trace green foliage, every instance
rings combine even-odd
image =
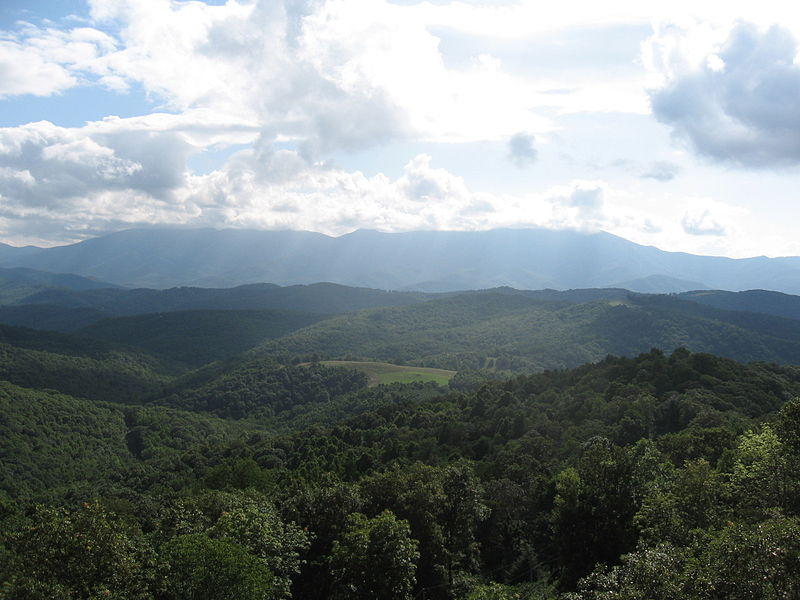
[[[372,360],[456,370],[533,371],[574,367],[587,362],[600,360],[608,354],[633,356],[655,346],[669,352],[681,346],[697,352],[713,353],[744,361],[757,360],[800,364],[800,321],[772,316],[724,311],[669,296],[649,296],[631,295],[623,301],[597,300],[575,304],[543,300],[524,292],[491,290],[483,293],[463,293],[408,306],[374,309],[329,319],[262,345],[258,351],[275,357],[315,356],[327,359]]]
[[[649,485],[640,509],[633,519],[644,540],[654,545],[660,542],[668,542],[680,546],[688,545],[706,530],[721,527],[728,512],[726,508],[727,497],[730,493],[729,486],[723,477],[704,459],[689,461],[680,469],[666,468],[657,479]]]
[[[567,585],[573,585],[578,578],[588,573],[596,563],[611,563],[620,555],[633,549],[637,538],[632,519],[639,508],[640,499],[647,481],[647,456],[638,448],[622,448],[611,445],[605,438],[594,438],[588,441],[576,466],[568,468],[557,476],[552,523],[560,563],[562,567],[561,581]]]
[[[189,543],[175,541],[180,539],[189,540],[192,548],[199,548],[205,553],[221,552],[226,555],[241,557],[243,551],[250,556],[243,561],[250,578],[261,572],[269,586],[269,591],[261,591],[262,596],[242,596],[275,599],[288,598],[292,576],[300,571],[300,552],[308,547],[308,535],[296,525],[284,522],[266,497],[253,491],[244,493],[208,492],[199,496],[176,502],[162,513],[159,529],[162,534],[172,538],[167,543],[167,556],[171,555],[174,544],[184,545]],[[207,557],[198,562],[181,562],[182,573],[191,578],[190,572],[203,569],[206,560],[214,560]],[[191,588],[198,599],[203,597],[201,588]],[[235,596],[207,596],[214,597],[235,598]],[[229,577],[227,571],[218,577]],[[203,585],[217,585],[214,581]],[[223,594],[223,587],[215,594]],[[181,586],[194,584],[182,583]]]
[[[4,493],[13,498],[54,498],[67,494],[86,498],[95,496],[99,488],[107,488],[112,480],[127,479],[130,485],[147,489],[165,485],[178,486],[190,466],[180,460],[187,450],[208,442],[225,440],[233,436],[234,429],[228,424],[202,416],[160,407],[124,407],[114,404],[102,404],[49,391],[29,390],[0,381],[0,455],[14,460],[0,460],[0,494]],[[171,481],[165,482],[160,469],[168,468]]]
[[[328,402],[333,397],[349,393],[366,386],[367,378],[363,373],[348,369],[315,365],[308,367],[282,366],[270,361],[255,360],[224,374],[199,388],[180,392],[159,402],[167,405],[184,409],[211,413],[221,417],[239,419],[247,417],[265,418],[290,409],[297,405]]]
[[[441,588],[445,586],[452,588],[456,573],[475,571],[478,547],[475,536],[478,524],[488,516],[488,510],[483,501],[483,490],[470,465],[461,462],[441,468],[428,467],[419,463],[402,470],[396,468],[364,480],[362,486],[367,499],[366,506],[376,512],[378,507],[387,508],[399,517],[409,522],[412,536],[419,541],[421,558],[418,578],[422,587]]]
[[[795,518],[774,517],[755,524],[733,524],[712,535],[708,544],[701,548],[692,578],[692,587],[700,598],[727,598],[734,600],[757,598],[765,600],[780,600],[797,598],[800,593],[800,522]]]
[[[11,557],[2,573],[3,586],[0,598],[29,599],[46,597],[95,598],[105,597],[135,600],[152,598],[149,592],[154,574],[155,557],[140,530],[110,514],[101,504],[96,502],[86,504],[76,511],[40,506],[34,507],[32,514],[2,537]]]
[[[273,576],[262,562],[241,545],[223,540],[213,539],[203,534],[188,534],[175,537],[162,548],[162,558],[166,564],[162,572],[165,583],[164,597],[170,600],[261,600],[273,597]]]
[[[63,348],[58,345],[51,351],[25,347],[31,345],[38,347],[42,344],[30,344],[13,340],[24,345],[16,346],[0,342],[0,378],[20,386],[43,389],[54,389],[64,393],[96,400],[124,403],[139,403],[162,392],[170,378],[161,372],[159,366],[152,359],[114,350],[103,352],[73,352],[71,348]]]
[[[28,390],[0,381],[0,456],[14,458],[0,461],[0,488],[12,497],[27,496],[47,490],[55,491],[72,482],[98,482],[108,478],[125,464],[130,457],[125,442],[126,429],[123,414],[114,408],[99,406],[92,403],[53,392]]]
[[[130,346],[168,361],[195,367],[214,361],[229,359],[267,340],[282,336],[320,320],[322,316],[290,311],[222,311],[194,310],[151,314],[103,320],[79,330],[79,334],[106,341]]]
[[[800,528],[797,519],[775,517],[756,524],[731,523],[719,531],[713,531],[695,541],[690,547],[683,549],[664,543],[650,547],[644,547],[622,557],[621,564],[610,569],[600,567],[579,582],[577,593],[564,594],[564,600],[670,600],[676,598],[691,600],[748,600],[756,598],[767,600],[789,600],[797,597],[800,592]]]
[[[421,382],[433,382],[439,385],[446,386],[456,372],[446,370],[404,366],[368,361],[324,361],[320,364],[327,366],[335,366],[358,370],[367,375],[370,385]]]
[[[409,524],[397,518],[388,510],[371,519],[359,513],[353,513],[348,517],[347,526],[341,538],[335,541],[330,556],[331,566],[335,580],[332,598],[368,600],[383,598],[410,600],[415,582],[415,564],[420,556],[417,550],[417,541],[411,538]]]
[[[5,598],[243,598],[423,597],[433,600],[464,598],[554,598],[554,585],[569,598],[631,599],[749,597],[782,598],[780,588],[796,594],[800,401],[786,401],[800,394],[800,368],[759,363],[744,365],[716,356],[679,349],[669,355],[655,349],[635,358],[610,357],[575,369],[485,380],[447,390],[432,384],[366,386],[364,375],[338,368],[285,366],[266,360],[219,363],[172,382],[174,393],[157,401],[190,410],[148,404],[124,406],[0,383],[0,586]],[[102,556],[83,551],[78,541],[95,537]]]
[[[685,576],[686,560],[680,551],[668,544],[660,545],[641,549],[622,557],[621,564],[610,569],[603,567],[599,568],[579,582],[577,592],[565,594],[562,600],[670,600],[695,598],[687,594],[687,582]]]
[[[778,509],[787,507],[787,491],[789,475],[786,452],[781,441],[771,428],[765,425],[759,433],[750,431],[743,435],[734,454],[734,463],[731,475],[731,484],[734,493],[740,500],[742,510],[747,514],[762,516],[768,513],[770,509]]]
[[[23,299],[26,304],[49,305],[100,309],[121,316],[196,310],[265,310],[298,311],[310,314],[338,314],[372,307],[404,305],[425,301],[430,295],[418,292],[390,292],[374,289],[350,287],[331,283],[317,283],[309,285],[295,285],[283,287],[267,283],[259,283],[226,288],[174,287],[167,289],[90,289],[84,290],[52,289],[42,290]]]

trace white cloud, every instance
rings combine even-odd
[[[447,69],[438,50],[439,39],[432,34],[424,12],[378,0],[330,0],[326,2],[260,1],[249,4],[228,3],[223,6],[153,0],[138,2],[118,0],[92,0],[94,18],[119,24],[119,51],[105,55],[95,68],[111,86],[136,81],[176,109],[203,108],[260,122],[273,135],[300,140],[309,156],[340,149],[355,150],[399,138],[447,141],[502,140],[522,129],[541,134],[555,127],[542,111],[552,109],[554,97],[547,93],[561,82],[534,82],[509,74],[497,60],[485,56],[465,69]],[[609,110],[628,109],[630,102],[620,104],[616,86],[601,79],[564,97],[569,110],[582,110],[587,106]]]
[[[0,97],[26,94],[46,96],[58,93],[75,86],[102,71],[100,59],[115,50],[116,44],[110,36],[96,29],[81,27],[66,31],[25,24],[16,32],[0,32]]]
[[[39,96],[46,96],[69,88],[76,84],[76,79],[62,66],[40,55],[32,53],[21,44],[14,41],[0,40],[0,97],[5,96],[28,94]]]

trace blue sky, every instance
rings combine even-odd
[[[0,241],[15,244],[59,245],[123,228],[163,225],[315,230],[336,236],[362,227],[387,231],[537,227],[603,230],[668,250],[732,256],[800,255],[798,171],[800,160],[800,11],[774,2],[674,2],[656,11],[645,3],[616,0],[600,3],[567,0],[548,7],[533,1],[244,0],[207,2],[158,0],[4,1],[0,7]]]

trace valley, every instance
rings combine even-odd
[[[387,598],[386,581],[426,598],[590,600],[612,593],[624,597],[674,597],[711,600],[720,588],[761,596],[764,589],[729,554],[772,572],[792,590],[799,544],[800,297],[779,292],[699,290],[674,294],[646,294],[618,288],[520,290],[509,287],[440,293],[384,291],[330,284],[138,289],[85,285],[82,280],[6,271],[5,304],[0,307],[0,504],[1,598],[102,597],[112,588],[120,598],[179,599],[187,588],[207,599],[234,590],[237,598],[345,598],[355,585],[370,597]],[[197,578],[195,563],[228,565],[229,574]]]

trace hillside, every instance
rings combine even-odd
[[[746,589],[746,595],[724,594],[729,598],[767,597],[770,589],[796,585],[800,527],[797,431],[800,399],[800,373],[796,367],[742,363],[680,349],[670,355],[655,350],[634,358],[610,358],[571,370],[546,372],[487,384],[472,392],[452,393],[428,383],[364,388],[365,380],[343,370],[253,363],[179,397],[188,409],[225,415],[233,420],[156,406],[130,407],[91,402],[51,392],[0,385],[0,455],[14,458],[0,463],[0,581],[8,598],[92,597],[83,590],[113,590],[120,598],[180,598],[186,588],[202,598],[225,597],[236,584],[236,598],[286,598],[321,600],[379,586],[388,576],[402,582],[409,594],[434,600],[483,599],[594,600],[609,591],[618,597],[713,600],[721,589]],[[209,565],[225,569],[224,577],[204,576]],[[280,431],[263,427],[286,413]],[[768,574],[756,579],[740,560]],[[229,402],[248,393],[254,402]]]
[[[103,289],[80,291],[57,289],[47,289],[22,299],[19,304],[55,306],[73,308],[91,309],[118,316],[125,316],[191,310],[284,310],[318,314],[333,314],[380,306],[401,306],[426,300],[433,295],[409,292],[389,292],[375,289],[357,288],[328,283],[320,283],[282,287],[274,284],[262,283],[228,288],[179,287],[162,290],[145,288],[131,289]]]
[[[629,242],[612,234],[540,229],[512,229],[468,232],[448,231],[422,231],[392,234],[361,230],[335,238],[316,233],[295,231],[153,229],[124,231],[62,247],[39,249],[7,249],[0,257],[1,266],[21,266],[53,272],[74,273],[132,287],[168,288],[174,286],[226,287],[267,281],[281,285],[308,284],[321,281],[389,290],[451,291],[509,286],[521,289],[613,287],[631,287],[640,291],[679,292],[694,288],[738,290],[767,289],[800,294],[800,257],[732,259],[667,252]]]
[[[0,323],[12,326],[65,333],[71,332],[101,320],[114,316],[114,314],[103,310],[87,307],[70,307],[42,304],[21,304],[9,306],[0,306]]]
[[[765,290],[749,290],[738,292],[732,292],[720,290],[697,290],[679,294],[680,298],[725,310],[761,313],[795,319],[800,319],[800,296]]]
[[[238,431],[223,422],[202,416],[159,407],[131,407],[95,402],[62,394],[51,390],[35,390],[0,382],[0,454],[14,459],[0,461],[0,500],[4,494],[14,498],[58,498],[71,494],[97,495],[99,490],[110,487],[112,480],[129,471],[135,472],[138,461],[147,461],[153,464],[171,461],[188,449],[213,440],[233,439]]]
[[[67,273],[55,273],[39,271],[28,268],[15,267],[17,268],[0,268],[0,305],[14,303],[40,291],[52,289],[72,290],[76,291],[107,288],[116,288],[116,285]]]
[[[210,362],[232,358],[267,340],[280,337],[319,321],[324,317],[320,315],[290,311],[216,310],[188,310],[109,319],[103,320],[77,330],[76,334],[86,337],[124,345],[171,362],[193,367],[198,367]]]
[[[596,361],[610,354],[631,356],[655,347],[668,351],[678,347],[714,353],[744,361],[759,360],[800,364],[800,321],[760,314],[725,311],[668,296],[646,296],[628,295],[625,300],[597,300],[579,303],[543,301],[527,293],[501,290],[464,294],[404,307],[374,309],[332,318],[263,345],[254,352],[273,356],[294,355],[323,359],[366,359],[458,370],[468,369],[535,370],[572,367],[587,362]]]
[[[57,390],[62,393],[94,400],[135,404],[162,393],[176,372],[171,361],[163,362],[149,355],[118,344],[90,338],[0,325],[0,379],[28,388]]]

